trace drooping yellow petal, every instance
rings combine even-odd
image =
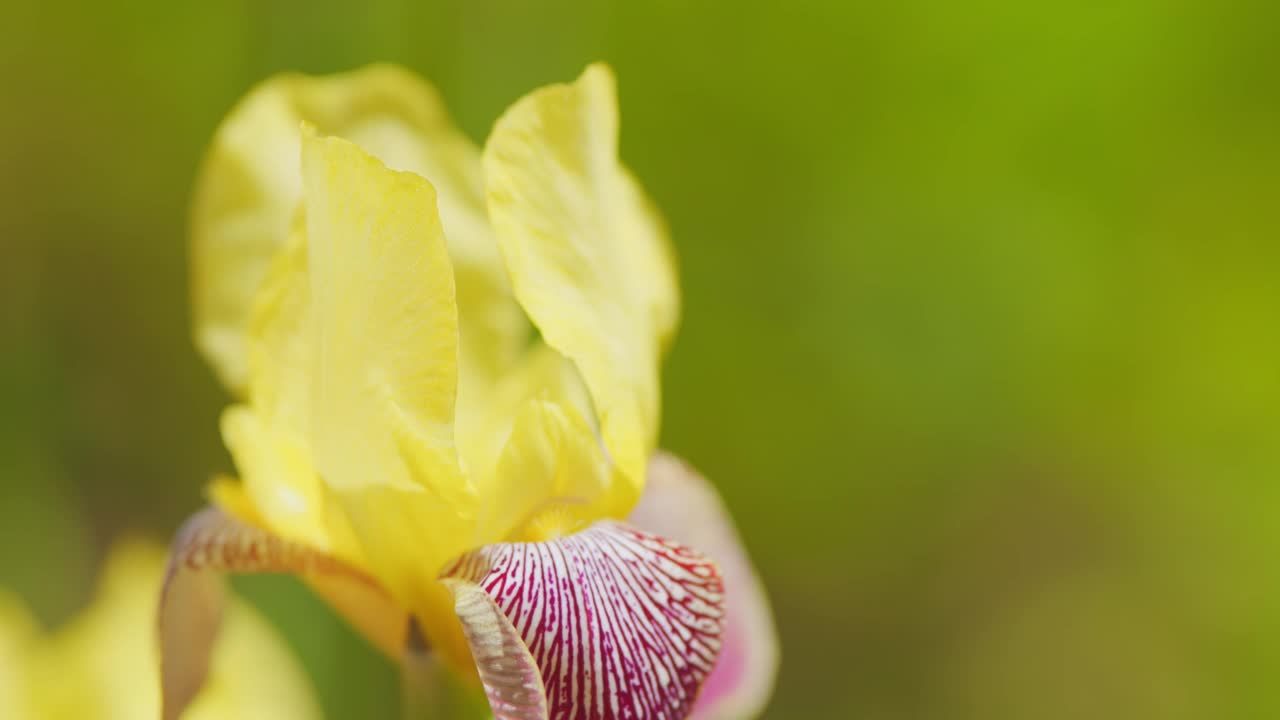
[[[434,580],[441,566],[468,547],[477,509],[476,490],[460,471],[453,424],[458,368],[458,321],[452,270],[431,184],[419,176],[390,170],[346,140],[310,136],[304,139],[303,158],[311,303],[314,340],[307,374],[311,382],[310,442],[317,472],[343,506],[377,579],[418,613],[433,644],[451,645],[465,658],[459,627],[449,616],[450,598]]]
[[[485,217],[479,153],[474,144],[453,126],[435,89],[398,66],[376,65],[352,72],[322,77],[288,74],[272,77],[249,93],[220,126],[198,179],[192,218],[192,277],[197,344],[229,389],[238,394],[246,388],[248,368],[245,335],[256,294],[276,253],[284,245],[302,191],[299,126],[306,121],[323,134],[348,138],[393,168],[412,171],[427,177],[439,191],[439,204],[455,262],[458,292],[467,329],[462,337],[464,404],[470,408],[473,385],[477,404],[483,403],[484,379],[501,370],[516,356],[527,334],[526,322],[511,297]]]
[[[275,720],[283,718],[298,720],[323,717],[304,674],[288,653],[285,645],[268,622],[244,603],[235,602],[230,604],[211,670],[211,689],[198,697],[184,716],[184,720],[223,720],[234,717],[243,720]]]
[[[639,488],[643,481],[645,462],[656,441],[659,415],[658,367],[662,350],[674,333],[678,315],[678,298],[673,265],[662,224],[617,156],[618,120],[613,76],[606,67],[598,65],[590,67],[574,84],[545,87],[518,101],[498,122],[485,147],[484,162],[489,212],[516,296],[547,342],[577,364],[595,403],[605,442],[614,460]]]
[[[228,600],[224,575],[230,573],[288,573],[303,579],[379,648],[395,659],[401,656],[409,626],[407,613],[367,574],[335,558],[252,525],[217,508],[206,508],[187,520],[174,538],[160,594],[157,621],[162,708],[162,719],[181,719],[192,701],[199,696],[209,678],[211,653],[223,629]],[[238,485],[223,485],[219,492],[232,494],[240,492]],[[254,658],[241,658],[243,664],[252,664]]]
[[[40,720],[69,720],[73,719],[130,720],[160,717],[160,689],[157,673],[156,638],[156,608],[166,558],[162,547],[130,542],[111,552],[97,595],[88,609],[52,637],[47,639],[26,660],[33,680],[32,691]],[[198,696],[183,720],[222,720],[226,718],[307,720],[322,717],[305,677],[272,628],[248,607],[234,601],[228,608],[224,633],[215,649],[208,686]]]

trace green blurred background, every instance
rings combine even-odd
[[[105,544],[124,532],[166,537],[197,504],[210,473],[231,468],[215,427],[225,397],[189,343],[185,216],[196,166],[218,120],[252,84],[278,70],[337,71],[377,60],[401,61],[438,84],[462,127],[479,142],[506,104],[536,85],[573,78],[589,60],[610,61],[621,79],[623,154],[666,213],[678,246],[686,304],[682,334],[666,367],[664,443],[701,466],[721,487],[771,589],[786,655],[770,718],[1280,718],[1280,45],[1280,3],[1137,2],[797,3],[391,2],[55,3],[0,2],[0,583],[17,588],[54,624],[84,603]],[[290,580],[256,579],[238,586],[277,621],[306,662],[331,718],[396,717],[396,673]]]

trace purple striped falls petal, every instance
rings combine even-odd
[[[547,542],[494,544],[469,552],[445,570],[441,579],[454,591],[455,603],[495,715],[500,720],[620,720],[634,718],[677,720],[687,717],[720,652],[724,621],[724,595],[719,571],[713,561],[681,544],[617,522],[603,520],[580,532]]]
[[[178,719],[206,681],[210,657],[226,601],[224,573],[280,573],[297,575],[384,651],[398,655],[403,648],[408,619],[404,611],[397,609],[383,589],[368,576],[338,560],[240,520],[212,506],[191,517],[178,532],[173,543],[161,593],[158,622],[160,647],[163,720]]]
[[[779,663],[779,650],[774,622],[766,594],[727,511],[713,486],[685,462],[668,453],[657,452],[649,463],[646,490],[628,521],[638,527],[686,543],[713,557],[721,569],[726,597],[726,624],[722,654],[714,670],[704,685],[691,717],[695,720],[744,720],[759,716],[771,695]]]

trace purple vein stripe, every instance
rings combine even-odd
[[[550,542],[493,544],[466,555],[445,572],[445,577],[477,584],[491,599],[522,640],[542,676],[550,720],[679,720],[689,715],[700,688],[714,666],[721,647],[724,618],[723,587],[718,569],[709,559],[680,544],[616,522],[601,522],[579,533]]]

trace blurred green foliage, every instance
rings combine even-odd
[[[1280,5],[1272,2],[1074,2],[730,3],[410,2],[43,3],[0,0],[0,34],[0,574],[54,623],[83,603],[104,544],[123,532],[166,536],[193,509],[211,472],[231,469],[215,427],[224,396],[189,344],[185,240],[188,194],[202,150],[223,113],[255,82],[280,69],[327,73],[377,60],[401,61],[434,81],[475,140],[518,95],[604,58],[618,69],[623,103],[623,154],[667,214],[679,249],[686,303],[682,335],[666,367],[664,443],[704,469],[723,489],[772,592],[785,650],[772,718],[1280,718],[1280,336]],[[239,585],[281,625],[311,671],[332,717],[395,717],[396,673],[292,581],[256,579]]]

